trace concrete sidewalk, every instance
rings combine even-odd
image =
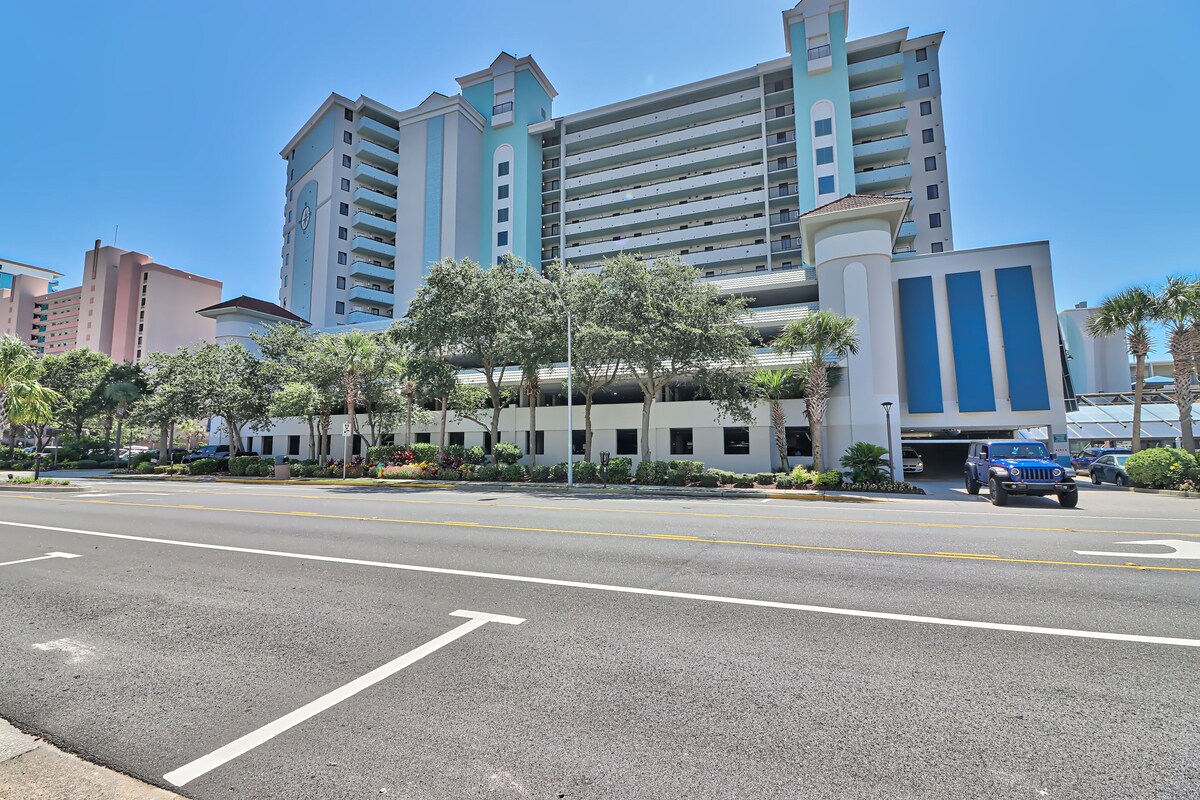
[[[56,748],[44,741],[23,733],[4,720],[0,720],[0,800],[128,800],[182,800],[181,796],[143,783],[120,773],[90,763]]]

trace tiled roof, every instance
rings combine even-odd
[[[850,194],[831,202],[813,209],[800,216],[807,217],[821,214],[830,213],[846,210],[866,208],[894,203],[900,201],[907,201],[907,198],[884,197],[867,195],[856,195]]]
[[[239,308],[308,325],[308,321],[296,315],[277,304],[243,295],[202,309],[198,313],[218,310]]]

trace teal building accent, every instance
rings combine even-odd
[[[311,319],[312,282],[315,247],[315,235],[317,224],[317,182],[313,180],[304,185],[297,200],[297,223],[294,229],[295,247],[291,278],[291,306],[289,310],[305,319]]]
[[[539,136],[529,134],[527,126],[552,118],[552,99],[530,70],[521,68],[514,75],[513,123],[500,128],[492,128],[494,83],[489,81],[468,87],[462,91],[463,98],[484,117],[481,187],[480,264],[490,265],[494,235],[495,207],[497,179],[493,159],[496,149],[505,143],[513,148],[513,163],[511,169],[512,222],[511,247],[513,255],[536,267],[540,267],[541,177],[541,142]]]
[[[294,149],[295,156],[288,161],[289,176],[286,188],[291,189],[334,145],[334,121],[335,113],[341,113],[341,107],[335,107],[328,110]]]
[[[11,289],[12,283],[12,275],[7,273],[0,273],[0,289]]]
[[[798,194],[799,211],[802,213],[856,191],[855,182],[845,28],[845,13],[840,12],[829,15],[832,70],[810,75],[808,68],[805,23],[801,22],[791,25],[793,91],[795,108]],[[837,192],[817,200],[813,167],[813,127],[811,112],[813,105],[821,100],[828,100],[834,107],[834,130],[836,146]]]
[[[426,133],[423,238],[422,261],[422,274],[427,274],[431,265],[439,260],[441,255],[442,186],[443,178],[444,144],[444,132],[445,120],[443,116],[437,116],[426,121]]]

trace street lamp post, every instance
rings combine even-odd
[[[895,480],[895,474],[891,435],[891,430],[890,411],[893,403],[889,401],[880,403],[885,412],[888,460],[889,476],[890,480]]]
[[[567,447],[568,454],[567,463],[567,487],[573,487],[573,428],[572,411],[573,405],[572,368],[572,319],[570,309],[562,295],[558,285],[548,278],[542,277],[542,283],[551,287],[563,308],[565,313],[567,328]],[[536,431],[532,435],[536,440]]]

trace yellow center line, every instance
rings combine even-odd
[[[706,544],[719,544],[792,550],[924,558],[986,561],[996,563],[1030,564],[1182,572],[1200,572],[1200,568],[1182,567],[1148,566],[1131,563],[1124,564],[1001,557],[986,555],[918,552],[766,542],[746,540],[718,539],[667,534],[656,534],[531,527],[510,525],[370,517],[256,509],[234,509],[176,505],[157,503],[139,503],[101,499],[71,499],[17,494],[18,498],[51,502],[85,503],[154,508],[199,510],[212,512],[372,522],[443,527],[466,527],[482,529],[554,534],[564,534],[639,539],[666,539]]]

